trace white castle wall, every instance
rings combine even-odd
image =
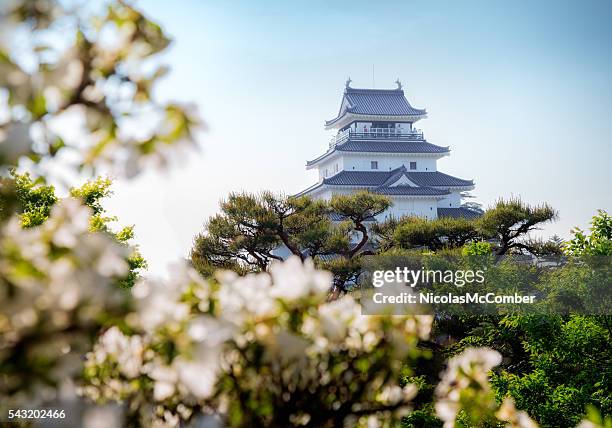
[[[379,216],[378,220],[384,220],[390,217],[399,218],[405,216],[417,216],[432,219],[437,218],[437,201],[434,199],[412,199],[400,197],[396,198],[392,198],[393,204],[391,208]]]
[[[368,171],[372,171],[371,166],[371,161],[378,161],[378,171],[387,171],[401,167],[403,165],[410,171],[410,162],[417,162],[417,169],[412,171],[425,172],[433,172],[437,171],[437,163],[435,158],[414,156],[395,156],[372,154],[374,155],[361,155],[357,156],[351,155],[341,155],[343,165],[345,170]]]
[[[318,166],[319,181],[323,181],[323,178],[330,177],[336,174],[344,169],[344,158],[340,156],[332,156],[331,158],[325,161]]]
[[[440,200],[438,203],[438,207],[443,208],[459,208],[461,205],[461,197],[460,192],[454,192],[444,199]]]
[[[374,161],[378,162],[378,171],[387,171],[404,166],[410,171],[410,162],[416,162],[417,169],[411,171],[422,172],[437,172],[437,158],[418,156],[394,156],[382,154],[360,155],[339,154],[331,157],[327,160],[323,162],[317,167],[318,171],[319,181],[332,176],[343,170],[352,171],[374,171],[371,167],[371,162]]]

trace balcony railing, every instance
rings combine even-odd
[[[347,141],[350,139],[355,140],[366,140],[389,139],[398,139],[404,141],[416,141],[423,140],[423,132],[420,130],[411,130],[407,131],[393,128],[373,128],[365,132],[358,132],[348,129],[344,131],[340,131],[336,136],[332,137],[330,143],[330,147],[334,147]]]

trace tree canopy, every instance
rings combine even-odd
[[[360,192],[351,196],[342,195],[334,196],[330,201],[316,200],[306,197],[276,196],[268,192],[257,195],[242,193],[234,193],[221,203],[221,212],[206,221],[204,232],[196,236],[191,253],[192,264],[202,273],[209,274],[216,268],[229,268],[242,272],[267,270],[272,260],[283,260],[283,252],[297,256],[302,260],[312,258],[318,265],[329,269],[334,273],[337,286],[342,288],[348,282],[354,280],[360,271],[356,259],[370,251],[367,244],[372,241],[367,223],[390,206],[389,198],[367,192]]]
[[[573,230],[574,237],[566,244],[565,249],[568,254],[573,255],[608,256],[612,255],[612,216],[603,210],[599,210],[597,215],[592,218],[591,222],[590,235],[578,228]]]
[[[477,227],[482,236],[495,240],[498,244],[497,254],[502,255],[508,254],[514,250],[532,252],[537,251],[538,245],[525,239],[529,233],[539,228],[543,224],[557,219],[558,214],[552,207],[545,203],[537,206],[531,206],[526,204],[518,198],[508,199],[509,200],[500,199],[491,209],[487,210],[477,222]]]
[[[195,268],[206,276],[219,268],[230,269],[242,273],[266,270],[273,260],[281,260],[291,254],[301,259],[312,258],[317,265],[334,273],[336,290],[345,291],[349,285],[357,282],[362,271],[362,258],[394,249],[427,249],[431,251],[446,249],[460,249],[470,242],[491,241],[498,255],[528,251],[535,254],[559,254],[561,242],[540,242],[529,237],[529,233],[548,221],[554,220],[556,213],[549,206],[533,207],[517,199],[506,201],[500,200],[479,219],[449,218],[428,219],[417,217],[392,218],[380,223],[372,220],[391,206],[391,201],[386,197],[367,192],[360,192],[350,195],[334,195],[329,201],[315,200],[305,196],[295,197],[277,196],[269,192],[259,194],[233,193],[220,204],[221,212],[208,219],[202,232],[195,237],[191,253],[191,260]]]
[[[608,243],[610,238],[610,215],[600,210],[592,219],[590,233],[574,229],[574,238],[562,246],[567,256],[579,258],[578,262],[563,265],[542,276],[539,285],[546,293],[543,303],[551,308],[550,314],[513,314],[489,316],[441,316],[434,324],[434,333],[447,338],[447,344],[435,348],[446,356],[456,355],[473,346],[485,346],[498,351],[505,358],[492,376],[492,386],[498,403],[511,396],[518,408],[524,410],[543,426],[568,427],[576,425],[587,411],[596,415],[610,415],[612,411],[612,354],[609,344],[612,339],[612,318],[607,314],[578,313],[575,307],[558,307],[557,298],[564,302],[569,298],[604,299],[610,294],[598,291],[599,287],[609,287],[609,276],[604,269],[599,275],[588,262],[588,256],[612,256]],[[474,242],[464,247],[464,254],[481,256],[493,252],[493,247],[485,242]],[[418,413],[423,418],[435,418],[425,400]],[[507,264],[509,278],[514,278],[513,263]],[[426,371],[417,373],[431,379],[432,372]],[[608,259],[598,264],[610,264]],[[585,284],[596,285],[588,289]]]

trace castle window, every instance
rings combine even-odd
[[[389,129],[395,127],[395,124],[390,122],[372,122],[371,128],[378,128],[376,129],[385,128]]]
[[[417,168],[417,162],[410,162],[410,170],[416,170]]]
[[[378,162],[376,161],[371,161],[371,169],[378,169]]]

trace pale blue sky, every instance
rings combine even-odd
[[[442,171],[477,182],[474,194],[485,207],[500,197],[519,196],[529,203],[548,202],[561,212],[559,221],[547,227],[543,234],[568,237],[571,226],[585,226],[598,207],[612,212],[612,148],[612,2],[606,1],[495,1],[375,2],[345,1],[192,1],[142,0],[138,3],[174,37],[175,43],[165,58],[173,73],[161,84],[160,97],[195,101],[211,130],[200,137],[201,152],[167,174],[150,173],[133,182],[118,182],[108,208],[124,222],[136,224],[137,237],[154,272],[160,272],[166,262],[188,254],[193,236],[200,230],[205,219],[218,209],[218,201],[232,191],[269,189],[292,194],[315,182],[315,173],[305,171],[304,163],[325,151],[330,134],[323,130],[323,121],[336,115],[346,78],[350,75],[356,87],[372,87],[372,64],[377,88],[392,87],[397,76],[402,80],[408,99],[416,107],[428,109],[429,118],[418,123],[431,143],[451,146],[452,154],[438,163]]]

